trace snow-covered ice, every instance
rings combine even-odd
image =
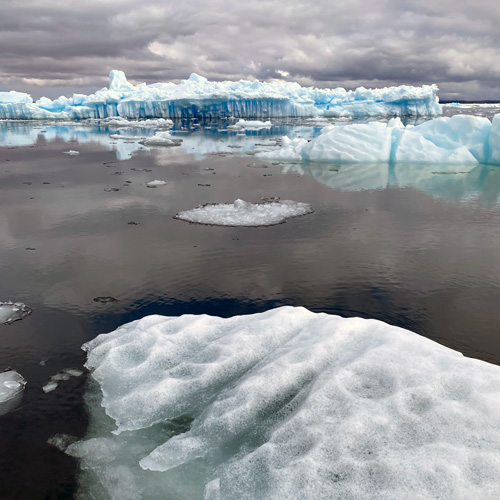
[[[401,116],[435,116],[443,113],[437,97],[437,85],[425,85],[421,87],[403,86],[378,89],[368,89],[361,87],[353,91],[347,91],[343,88],[329,89],[320,89],[312,87],[303,87],[293,82],[266,82],[242,80],[234,81],[212,82],[196,74],[178,84],[172,82],[134,85],[127,81],[125,73],[114,69],[110,73],[110,88],[103,88],[90,95],[74,94],[70,97],[62,96],[54,100],[44,97],[35,102],[30,95],[19,92],[0,92],[0,119],[80,120],[119,117],[132,120],[162,118],[230,118],[311,117],[321,115],[332,117]]]
[[[149,182],[145,185],[148,187],[152,187],[150,188],[164,186],[168,183],[167,182],[160,180],[154,180]]]
[[[244,226],[251,227],[275,225],[285,222],[287,219],[308,214],[312,212],[312,208],[309,204],[290,200],[283,200],[266,202],[254,204],[239,199],[231,204],[206,204],[190,210],[182,211],[176,214],[174,218],[194,223],[225,226]]]
[[[500,115],[495,115],[493,122],[484,117],[465,115],[456,115],[450,118],[446,117],[436,118],[422,123],[416,126],[404,126],[399,118],[392,119],[387,123],[361,123],[328,125],[322,129],[321,135],[309,141],[301,138],[282,138],[282,146],[265,151],[256,153],[256,157],[267,160],[272,159],[294,161],[308,160],[312,161],[346,163],[383,162],[439,163],[460,164],[489,163],[496,164],[500,163]]]
[[[0,373],[0,416],[5,414],[15,408],[20,402],[22,398],[22,392],[26,384],[26,380],[17,372],[13,370],[8,370]]]
[[[22,319],[32,313],[32,309],[23,303],[19,302],[14,302],[8,301],[6,302],[0,302],[0,323],[9,324],[21,319]]]
[[[272,127],[271,121],[261,122],[263,121],[255,120],[252,121],[240,119],[239,121],[226,127],[231,130],[255,129],[269,128]]]
[[[173,138],[169,131],[162,131],[157,133],[151,137],[146,138],[140,142],[149,146],[165,146],[169,147],[174,146],[180,146],[183,140],[178,138]]]
[[[83,346],[88,353],[87,365],[103,394],[90,390],[87,398],[91,419],[87,439],[70,445],[66,452],[82,460],[81,488],[91,498],[104,490],[113,498],[166,498],[218,500],[347,499],[460,499],[500,497],[500,367],[467,357],[414,333],[377,321],[315,313],[299,307],[283,307],[262,313],[228,318],[188,315],[177,317],[149,316],[97,337]]]

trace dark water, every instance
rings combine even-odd
[[[228,316],[258,312],[282,305],[302,305],[314,311],[375,318],[406,328],[472,356],[500,365],[500,167],[478,166],[466,173],[429,165],[266,165],[245,152],[286,132],[311,138],[320,128],[285,126],[241,136],[214,128],[176,132],[184,141],[182,147],[142,149],[136,141],[109,140],[109,134],[117,131],[92,127],[61,127],[0,123],[0,280],[0,300],[23,301],[35,310],[31,316],[10,326],[0,325],[0,370],[10,367],[22,374],[28,382],[20,408],[0,417],[0,499],[71,498],[75,490],[77,463],[46,442],[52,435],[64,433],[83,438],[88,422],[82,399],[86,375],[61,382],[56,390],[45,395],[41,387],[62,368],[81,368],[86,358],[79,346],[101,333],[148,314],[178,315],[186,313]],[[310,203],[316,212],[278,226],[259,228],[229,228],[194,225],[172,219],[176,212],[209,202],[231,202],[238,198],[254,202],[270,195]],[[156,179],[168,181],[166,187],[150,189],[144,183]],[[112,296],[119,300],[103,304],[92,300],[99,296]],[[62,153],[71,149],[81,152],[73,158]],[[137,136],[153,131],[134,131]]]

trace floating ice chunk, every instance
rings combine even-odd
[[[130,482],[133,492],[151,497],[234,500],[299,498],[305,500],[354,498],[358,500],[416,498],[422,499],[499,498],[500,461],[500,368],[461,354],[408,331],[377,321],[313,313],[303,308],[283,307],[263,313],[225,319],[203,315],[174,317],[151,316],[129,323],[84,345],[88,355],[87,366],[102,389],[102,405],[119,428],[112,434],[108,419],[95,420],[89,439],[71,445],[67,452],[82,459],[84,468],[95,471],[93,478],[113,496],[113,480],[119,466]],[[167,430],[177,417],[190,415],[193,422],[173,435]],[[92,406],[93,418],[99,419],[99,402]],[[85,491],[99,490],[95,484]]]
[[[32,313],[32,309],[27,306],[23,303],[19,302],[14,303],[10,301],[6,302],[0,302],[0,323],[9,324],[22,319]]]
[[[0,415],[3,415],[18,406],[22,398],[22,392],[26,385],[26,381],[20,374],[13,370],[7,370],[7,371],[0,373]]]
[[[121,134],[111,134],[110,137],[111,139],[115,139],[133,141],[144,141],[146,138],[142,136],[137,136]]]
[[[56,381],[53,381],[49,382],[42,387],[42,390],[46,393],[48,393],[53,391],[58,387],[58,383]]]
[[[492,126],[491,133],[489,139],[490,155],[489,162],[493,164],[500,164],[500,114],[496,114],[493,118],[492,122]]]
[[[178,138],[173,138],[169,131],[164,131],[162,132],[157,132],[154,136],[143,139],[142,143],[149,146],[165,146],[169,147],[176,146],[180,146],[183,140]]]
[[[233,130],[252,129],[256,129],[271,128],[273,124],[269,121],[264,122],[257,120],[250,121],[241,119],[236,123],[228,126],[227,128]]]
[[[251,227],[277,225],[284,222],[290,218],[304,215],[314,212],[309,204],[287,200],[274,201],[255,204],[238,199],[232,204],[206,204],[191,210],[183,211],[175,215],[175,218],[195,223],[204,224],[226,226],[244,226]]]
[[[71,156],[74,156],[79,155],[79,151],[71,150],[67,151],[66,151],[63,153]]]
[[[165,181],[159,180],[154,180],[147,183],[146,186],[152,188],[152,187],[156,187],[163,186],[167,184]]]
[[[50,381],[41,388],[46,393],[52,392],[57,388],[60,381],[66,381],[73,377],[78,377],[82,375],[84,371],[74,368],[65,368],[60,372],[50,377]]]

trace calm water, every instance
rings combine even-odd
[[[88,423],[82,399],[86,375],[61,382],[56,390],[45,395],[41,387],[62,368],[81,368],[85,360],[80,345],[98,334],[148,314],[177,315],[187,313],[228,316],[258,312],[282,305],[302,305],[314,311],[375,318],[409,329],[472,356],[500,365],[500,167],[478,166],[468,173],[433,165],[291,165],[263,163],[246,153],[286,133],[312,137],[320,131],[312,123],[281,126],[240,136],[216,127],[176,131],[185,142],[177,148],[144,148],[135,140],[109,139],[118,130],[95,127],[0,123],[0,300],[23,301],[35,310],[31,316],[10,326],[0,325],[0,370],[11,366],[29,381],[19,409],[0,417],[0,499],[72,498],[79,464],[46,442],[59,432],[83,437]],[[231,202],[238,198],[253,202],[271,196],[311,203],[316,212],[269,228],[229,228],[192,225],[172,219],[176,212],[209,202]],[[152,130],[120,130],[120,135],[152,135]],[[166,187],[151,189],[144,184],[155,179],[168,181]],[[113,296],[119,301],[102,304],[92,300],[99,296]],[[72,157],[62,153],[71,149],[81,153]]]

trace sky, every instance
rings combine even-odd
[[[369,88],[406,84],[418,85],[437,83],[441,100],[457,100],[500,99],[500,2],[493,0],[322,0],[309,1],[289,0],[186,0],[182,1],[160,0],[1,0],[0,19],[0,90],[15,90],[32,94],[34,98],[93,92],[109,83],[108,74],[111,69],[123,69],[131,82],[181,81],[194,72],[213,80],[276,79],[296,81],[305,86],[355,88],[362,85]]]

